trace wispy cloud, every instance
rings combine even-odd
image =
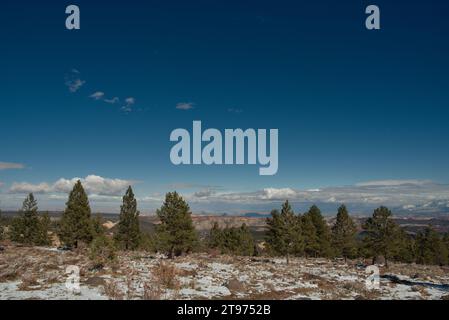
[[[107,98],[105,93],[101,91],[97,91],[92,94],[89,97],[97,101],[101,101],[112,105],[120,103],[120,98],[115,96],[111,98]],[[125,99],[124,98],[124,103],[121,107],[121,110],[127,113],[131,112],[133,111],[133,107],[136,103],[136,99],[133,97],[129,97]]]
[[[19,169],[23,169],[25,166],[22,164],[18,163],[0,162],[0,170],[4,170]]]
[[[95,100],[102,100],[104,98],[105,94],[104,92],[98,91],[89,96],[91,98]]]
[[[193,203],[199,203],[213,207],[227,207],[231,208],[239,205],[243,208],[248,207],[254,208],[259,207],[268,208],[287,200],[299,204],[319,204],[334,207],[343,203],[350,205],[354,208],[369,209],[383,205],[410,211],[427,210],[425,211],[449,210],[449,184],[441,184],[426,180],[386,180],[382,181],[375,181],[363,182],[350,186],[327,187],[302,190],[289,187],[281,188],[268,187],[260,190],[244,192],[223,192],[206,189],[186,195],[187,199]]]
[[[120,99],[118,97],[114,97],[111,99],[104,99],[103,101],[109,104],[114,104],[119,103]]]
[[[76,69],[72,69],[69,73],[65,75],[65,84],[68,88],[71,93],[74,93],[78,91],[86,82],[80,78],[80,72]]]
[[[227,111],[230,113],[240,114],[244,112],[243,111],[242,109],[233,108],[229,108]]]
[[[25,194],[29,193],[42,194],[51,192],[53,190],[51,186],[47,183],[33,184],[23,182],[21,183],[13,183],[9,191],[10,193],[17,194]]]
[[[125,105],[122,106],[121,109],[123,112],[128,113],[133,111],[133,108],[132,108],[136,101],[137,100],[133,97],[129,97],[125,99]]]
[[[176,109],[181,110],[189,110],[194,109],[195,104],[190,102],[189,103],[183,102],[182,103],[178,103],[176,106]]]
[[[128,186],[135,184],[135,181],[119,179],[112,179],[94,175],[90,175],[84,178],[74,178],[68,179],[62,178],[51,184],[45,182],[37,184],[33,184],[24,182],[20,183],[13,183],[8,192],[12,194],[37,193],[69,193],[72,189],[75,183],[80,179],[87,193],[92,195],[109,196],[121,196]]]

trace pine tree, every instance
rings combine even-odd
[[[434,229],[429,226],[424,231],[420,232],[417,236],[416,242],[417,256],[417,262],[422,264],[446,265],[448,262],[448,252],[445,244],[443,240],[440,236]]]
[[[161,223],[156,228],[157,239],[160,250],[165,252],[172,258],[186,252],[192,251],[198,244],[198,236],[192,221],[190,209],[188,205],[182,197],[176,192],[168,193],[166,195],[165,201],[161,208],[157,210],[157,215]]]
[[[305,215],[310,216],[312,222],[315,228],[316,232],[316,236],[318,243],[318,250],[317,255],[323,257],[328,257],[332,256],[331,237],[331,231],[329,227],[323,217],[319,208],[314,204]]]
[[[132,189],[130,185],[123,198],[123,203],[121,207],[120,215],[117,232],[114,237],[119,246],[120,247],[126,250],[136,250],[139,246],[141,238],[139,223],[139,212],[137,209],[137,203]]]
[[[346,263],[347,258],[350,258],[355,256],[357,249],[356,237],[357,229],[355,224],[349,215],[346,207],[347,206],[343,205],[339,207],[337,215],[335,224],[332,228],[332,246],[334,251],[336,255],[344,257]]]
[[[363,227],[366,232],[365,242],[369,250],[374,256],[383,255],[385,259],[386,265],[388,268],[388,260],[393,257],[398,247],[398,239],[400,239],[400,228],[392,219],[392,212],[387,208],[382,206],[374,210],[373,216],[368,219],[363,226]]]
[[[447,254],[447,258],[449,263],[449,233],[446,233],[443,238],[443,243],[444,243]]]
[[[37,236],[36,244],[46,246],[51,245],[51,240],[49,236],[49,233],[51,225],[51,220],[49,215],[48,212],[44,212],[41,216],[40,218],[39,225],[39,232]]]
[[[59,226],[59,237],[64,244],[70,247],[78,248],[79,243],[82,242],[87,244],[91,242],[93,238],[91,220],[91,211],[87,195],[79,179],[69,194],[69,198]]]
[[[399,227],[398,230],[397,241],[396,239],[397,247],[393,251],[393,259],[406,263],[411,263],[415,261],[416,257],[416,245],[415,241],[413,237],[406,233],[406,231]]]
[[[301,232],[301,225],[299,219],[294,213],[287,199],[287,201],[282,205],[281,212],[274,210],[271,213],[271,217],[266,220],[268,229],[266,237],[266,241],[270,249],[276,254],[286,256],[287,264],[289,264],[289,259],[290,255],[301,254],[304,248],[304,244]]]
[[[300,217],[303,238],[304,240],[304,253],[306,257],[318,257],[320,250],[320,246],[318,241],[317,232],[312,219],[311,215],[305,214]]]
[[[94,238],[105,235],[106,229],[103,225],[104,221],[104,220],[101,214],[97,213],[95,216],[92,220],[92,234],[93,238]]]
[[[3,240],[5,236],[4,235],[5,231],[4,233],[3,219],[1,209],[0,211],[0,241],[2,241]]]
[[[214,248],[212,249],[220,248],[220,250],[223,246],[224,242],[223,235],[223,233],[219,226],[218,222],[215,222],[209,233],[208,239],[208,243],[207,244],[209,248]]]
[[[17,242],[28,245],[46,245],[49,243],[48,234],[48,226],[42,223],[40,217],[39,219],[37,202],[32,193],[30,193],[24,201],[19,216],[13,219],[11,226],[11,230],[10,234],[11,240]]]
[[[251,256],[254,254],[254,250],[255,244],[253,237],[249,229],[245,223],[243,223],[241,227],[240,227],[238,231],[239,239],[239,247],[238,254],[244,256]]]

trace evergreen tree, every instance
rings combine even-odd
[[[254,250],[255,244],[253,237],[249,229],[245,223],[243,223],[241,227],[240,227],[238,231],[239,239],[239,247],[238,254],[244,256],[251,256],[254,254]]]
[[[306,257],[318,257],[320,250],[316,229],[313,223],[312,217],[308,214],[305,214],[300,217],[303,238],[304,240],[304,253]]]
[[[397,246],[393,252],[393,259],[403,262],[407,263],[411,263],[415,261],[416,255],[416,251],[415,240],[401,228],[398,228],[398,237],[396,241]]]
[[[68,246],[71,247],[77,248],[80,242],[87,243],[87,244],[91,242],[93,238],[91,220],[91,211],[87,195],[80,181],[78,180],[69,195],[69,198],[59,226],[59,236],[62,242]]]
[[[268,229],[266,237],[266,241],[270,249],[276,254],[286,256],[288,265],[290,255],[299,254],[303,252],[304,246],[304,242],[302,237],[300,220],[298,218],[294,213],[287,199],[287,201],[282,205],[281,212],[274,210],[271,213],[271,217],[266,220]]]
[[[349,215],[346,207],[347,206],[343,205],[339,207],[337,215],[335,224],[332,228],[332,243],[333,249],[336,255],[344,257],[345,261],[349,258],[354,257],[356,253],[357,249],[356,237],[357,229],[355,224]]]
[[[41,220],[38,214],[38,209],[37,202],[32,193],[30,193],[24,201],[19,216],[13,219],[11,226],[11,230],[10,234],[11,240],[17,242],[28,245],[45,245],[49,244],[48,231],[49,225],[47,224],[48,220],[45,216]]]
[[[446,251],[448,254],[447,253],[448,263],[449,261],[449,233],[446,233],[443,238],[443,242],[445,246]]]
[[[120,247],[126,250],[134,250],[138,248],[140,243],[141,237],[139,223],[139,212],[137,209],[137,202],[131,187],[130,185],[123,198],[123,203],[121,207],[120,215],[117,232],[114,237],[119,246]]]
[[[51,240],[49,234],[49,233],[51,226],[51,220],[49,215],[48,212],[44,212],[41,216],[40,219],[39,224],[39,235],[38,233],[36,244],[46,246],[51,245]]]
[[[2,241],[3,240],[5,236],[4,235],[5,231],[4,233],[3,219],[1,209],[0,211],[0,241]]]
[[[435,230],[428,226],[424,231],[419,233],[416,240],[417,258],[417,262],[421,264],[447,265],[448,261],[448,253],[447,248],[443,240],[440,236]]]
[[[363,226],[363,227],[366,232],[365,244],[373,256],[383,255],[385,259],[386,265],[388,268],[388,260],[394,256],[397,251],[398,245],[398,241],[400,238],[400,228],[392,219],[392,212],[387,208],[382,206],[374,210],[373,216],[368,219]]]
[[[220,249],[221,253],[238,255],[243,256],[250,256],[254,254],[254,241],[249,229],[245,224],[238,228],[234,227],[222,229],[220,229],[217,223],[215,223],[209,234],[209,247],[213,248]]]
[[[219,248],[221,249],[224,245],[223,233],[219,226],[218,222],[215,222],[209,233],[208,242],[207,244],[209,248]]]
[[[332,256],[331,237],[331,231],[329,227],[323,217],[319,208],[314,204],[305,215],[310,217],[316,231],[316,236],[318,244],[318,250],[317,255],[323,257],[328,257]]]
[[[165,200],[161,208],[157,210],[157,215],[161,223],[157,226],[156,231],[158,246],[160,250],[165,252],[172,258],[186,252],[192,251],[198,244],[198,236],[192,221],[190,209],[188,205],[182,197],[176,192],[171,193],[167,193]]]
[[[101,214],[96,214],[94,218],[92,220],[92,234],[93,238],[105,235],[106,229],[103,225],[104,221],[104,220]]]

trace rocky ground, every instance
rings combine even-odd
[[[144,253],[120,253],[115,263],[102,269],[95,268],[94,264],[81,252],[60,251],[49,248],[31,248],[6,245],[0,255],[0,299],[190,299],[367,299],[447,299],[449,295],[449,269],[444,267],[395,264],[380,268],[380,284],[378,289],[371,289],[366,286],[366,266],[360,261],[336,261],[320,259],[307,259],[293,258],[288,266],[285,259],[237,257],[203,254],[195,254],[171,260],[161,256]],[[69,265],[79,267],[80,283],[79,290],[72,285],[67,289],[66,283],[73,283],[75,273],[70,273]]]

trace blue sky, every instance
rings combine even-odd
[[[331,212],[340,202],[348,202],[353,211],[369,210],[376,205],[386,203],[394,207],[418,208],[430,203],[446,208],[449,201],[449,127],[447,123],[449,116],[449,26],[447,1],[318,1],[146,1],[130,0],[126,2],[76,1],[3,1],[0,16],[2,49],[0,53],[1,78],[0,209],[18,208],[25,192],[36,191],[42,209],[63,209],[67,191],[74,178],[83,178],[88,187],[95,210],[116,211],[124,185],[133,184],[143,212],[151,212],[160,205],[163,193],[176,189],[187,197],[195,211],[219,212],[266,211],[285,198],[293,198],[299,211],[312,202],[322,203]],[[170,132],[177,128],[191,128],[193,120],[201,120],[205,128],[279,128],[279,170],[276,176],[259,176],[257,166],[173,166],[170,161]],[[65,30],[65,6],[76,3],[81,8],[81,31]],[[381,8],[381,31],[365,30],[365,6],[375,3]]]

